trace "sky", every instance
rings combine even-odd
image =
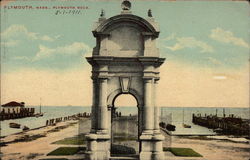
[[[146,18],[148,9],[152,10],[153,16],[160,26],[160,35],[157,42],[162,57],[166,58],[166,62],[162,66],[160,71],[159,92],[158,102],[160,106],[179,107],[249,107],[249,53],[250,49],[249,30],[250,26],[248,2],[240,1],[201,1],[179,1],[175,2],[167,1],[132,1],[132,13],[139,16]],[[85,58],[90,55],[95,44],[95,39],[92,34],[93,23],[98,20],[101,10],[104,8],[106,19],[121,13],[120,1],[57,1],[11,1],[7,3],[1,3],[1,104],[11,101],[24,101],[28,105],[38,105],[41,97],[43,105],[58,106],[76,105],[81,106],[90,106],[92,102],[91,69]],[[68,9],[60,9],[52,8],[60,6],[75,7],[81,7],[79,14],[72,14],[78,9],[72,9],[70,13],[63,13]],[[134,101],[125,97],[119,99],[119,105],[132,105]],[[33,9],[13,9],[14,6],[32,6]],[[37,9],[44,7],[49,9]]]

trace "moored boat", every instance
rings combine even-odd
[[[40,100],[40,105],[39,109],[40,107],[40,112],[33,115],[37,118],[40,117],[42,117],[44,113],[41,112],[41,97]]]
[[[185,124],[184,121],[184,108],[183,111],[183,123],[182,123],[184,128],[191,128],[191,125]]]
[[[20,128],[22,126],[20,124],[16,123],[9,123],[9,127],[12,128]]]
[[[29,127],[25,126],[23,126],[23,131],[26,131],[30,129]]]
[[[38,113],[34,115],[36,118],[43,116],[43,113]]]
[[[183,127],[186,128],[191,128],[191,125],[185,124],[183,122]]]
[[[167,130],[170,131],[175,131],[176,130],[176,126],[171,124],[167,124],[166,127]]]

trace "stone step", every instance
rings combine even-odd
[[[109,160],[138,160],[138,158],[136,157],[110,157]]]
[[[112,156],[108,159],[111,160],[139,160],[139,156],[137,155],[110,155]]]

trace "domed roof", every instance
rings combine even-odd
[[[117,15],[103,21],[98,25],[96,29],[93,30],[93,33],[95,37],[100,34],[105,34],[105,31],[110,27],[117,24],[127,22],[127,23],[131,23],[136,24],[142,28],[147,32],[147,34],[157,37],[159,36],[159,32],[156,28],[155,26],[154,26],[148,21],[141,17],[131,14],[119,14],[121,15]]]

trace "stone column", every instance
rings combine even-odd
[[[108,121],[108,116],[107,99],[107,78],[99,78],[99,93],[98,106],[99,114],[98,119],[99,117],[98,121],[99,123],[98,130],[103,133],[107,133],[108,129],[107,123]]]
[[[91,133],[94,133],[98,128],[97,124],[98,120],[98,113],[96,112],[97,108],[97,102],[96,104],[97,100],[96,98],[97,96],[97,79],[93,77],[92,78],[92,93],[93,91],[92,101],[91,116]]]
[[[93,95],[94,97],[93,100],[97,101],[92,104],[96,106],[92,108],[92,112],[97,116],[93,117],[92,121],[93,123],[91,127],[92,127],[92,132],[93,130],[95,131],[87,135],[86,136],[87,142],[87,146],[86,159],[91,160],[108,160],[110,156],[110,151],[109,153],[110,145],[110,136],[108,133],[108,117],[107,96],[107,77],[98,77],[93,83],[94,94]]]
[[[160,79],[155,79],[154,82],[154,133],[160,133],[159,124],[159,113],[158,98],[158,80]]]
[[[145,78],[144,79],[144,105],[143,110],[144,108],[143,117],[144,121],[144,126],[142,135],[140,137],[141,146],[140,159],[147,160],[164,160],[163,144],[164,137],[160,134],[160,131],[158,125],[158,118],[157,120],[158,112],[158,107],[156,97],[158,95],[155,95],[157,88],[157,84],[155,84],[155,78],[151,78],[147,77]]]
[[[143,112],[144,110],[143,119],[144,125],[143,132],[146,133],[151,133],[153,131],[154,121],[153,114],[154,114],[153,110],[152,99],[152,80],[151,78],[149,79],[144,79],[144,101]]]

